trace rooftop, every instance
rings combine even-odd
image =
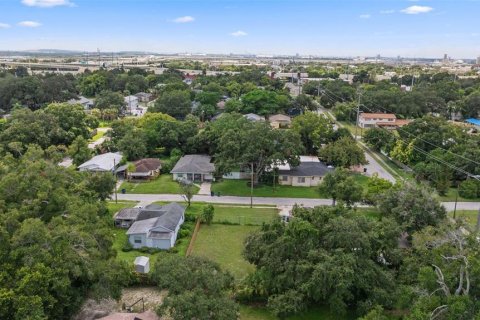
[[[177,162],[175,166],[171,171],[171,173],[197,173],[210,174],[214,172],[215,168],[213,163],[211,163],[211,157],[207,155],[197,155],[185,155]]]
[[[161,168],[161,162],[159,159],[153,158],[145,158],[134,162],[135,167],[135,171],[133,172],[140,173],[146,173]]]
[[[184,214],[186,208],[176,203],[173,202],[163,206],[153,204],[148,206],[141,210],[137,221],[133,223],[131,227],[127,230],[127,235],[132,234],[147,233],[154,228],[161,227],[173,232],[178,225]],[[155,232],[158,233],[166,233],[164,232]]]
[[[372,118],[389,119],[396,119],[396,118],[395,114],[383,113],[361,113],[360,116],[362,118]]]
[[[279,170],[279,174],[294,176],[304,177],[311,176],[323,176],[333,170],[330,169],[324,164],[320,162],[302,162],[299,166],[292,168],[289,170]]]
[[[122,159],[122,155],[119,153],[107,153],[95,156],[86,162],[77,167],[81,171],[111,171],[119,164]]]

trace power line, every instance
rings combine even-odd
[[[398,126],[397,131],[403,132],[420,140],[430,145],[443,150],[453,155],[463,159],[471,162],[475,164],[480,165],[480,162],[478,162],[474,160],[455,153],[449,150],[434,144],[434,143],[430,142],[407,131],[399,127]],[[323,89],[323,90],[328,91],[330,91],[330,94],[335,97],[339,99],[343,102],[347,102],[342,98],[334,94],[331,90],[327,89]],[[391,113],[395,113],[385,108],[384,107],[374,106],[375,107],[382,110]],[[373,112],[373,111],[364,105],[361,105],[365,108],[369,110],[367,111]]]

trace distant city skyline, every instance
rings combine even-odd
[[[0,33],[0,50],[21,50],[54,49],[85,51],[143,51],[163,53],[199,52],[204,53],[271,54],[333,56],[389,56],[442,58],[445,53],[454,59],[474,59],[480,56],[480,26],[477,18],[480,0],[426,0],[422,1],[406,0],[251,0],[188,0],[166,1],[140,0],[2,0],[0,4]]]

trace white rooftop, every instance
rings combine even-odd
[[[140,256],[136,257],[134,261],[134,265],[146,266],[149,262],[149,258],[145,256]]]
[[[106,153],[99,155],[93,157],[93,158],[82,164],[77,168],[81,171],[112,171],[119,164],[122,159],[122,155],[119,153]]]

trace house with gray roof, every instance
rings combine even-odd
[[[128,240],[133,248],[150,247],[148,248],[168,249],[172,248],[175,244],[179,230],[185,219],[185,208],[177,203],[171,203],[163,206],[153,204],[139,209],[136,220],[129,228],[127,232]],[[120,213],[115,216],[116,223],[123,217]],[[131,211],[132,217],[134,214]]]
[[[86,162],[77,167],[79,171],[103,172],[113,172],[119,165],[122,159],[121,153],[113,153],[109,152],[109,153],[102,154],[95,156]]]
[[[278,167],[279,185],[286,185],[303,187],[307,187],[318,186],[321,182],[324,176],[333,170],[329,168],[324,164],[316,157],[301,156],[299,165],[295,167],[285,166]]]
[[[265,121],[265,117],[252,113],[251,113],[243,115],[247,120],[254,122]]]
[[[213,175],[215,171],[215,166],[211,161],[211,157],[207,155],[185,155],[177,162],[175,166],[171,171],[173,175],[173,179],[177,181],[183,180],[200,182],[209,181],[213,181],[214,179]]]
[[[84,109],[85,110],[89,110],[93,108],[94,106],[94,101],[83,96],[81,96],[77,99],[71,99],[67,101],[68,104],[73,105],[82,105]]]

